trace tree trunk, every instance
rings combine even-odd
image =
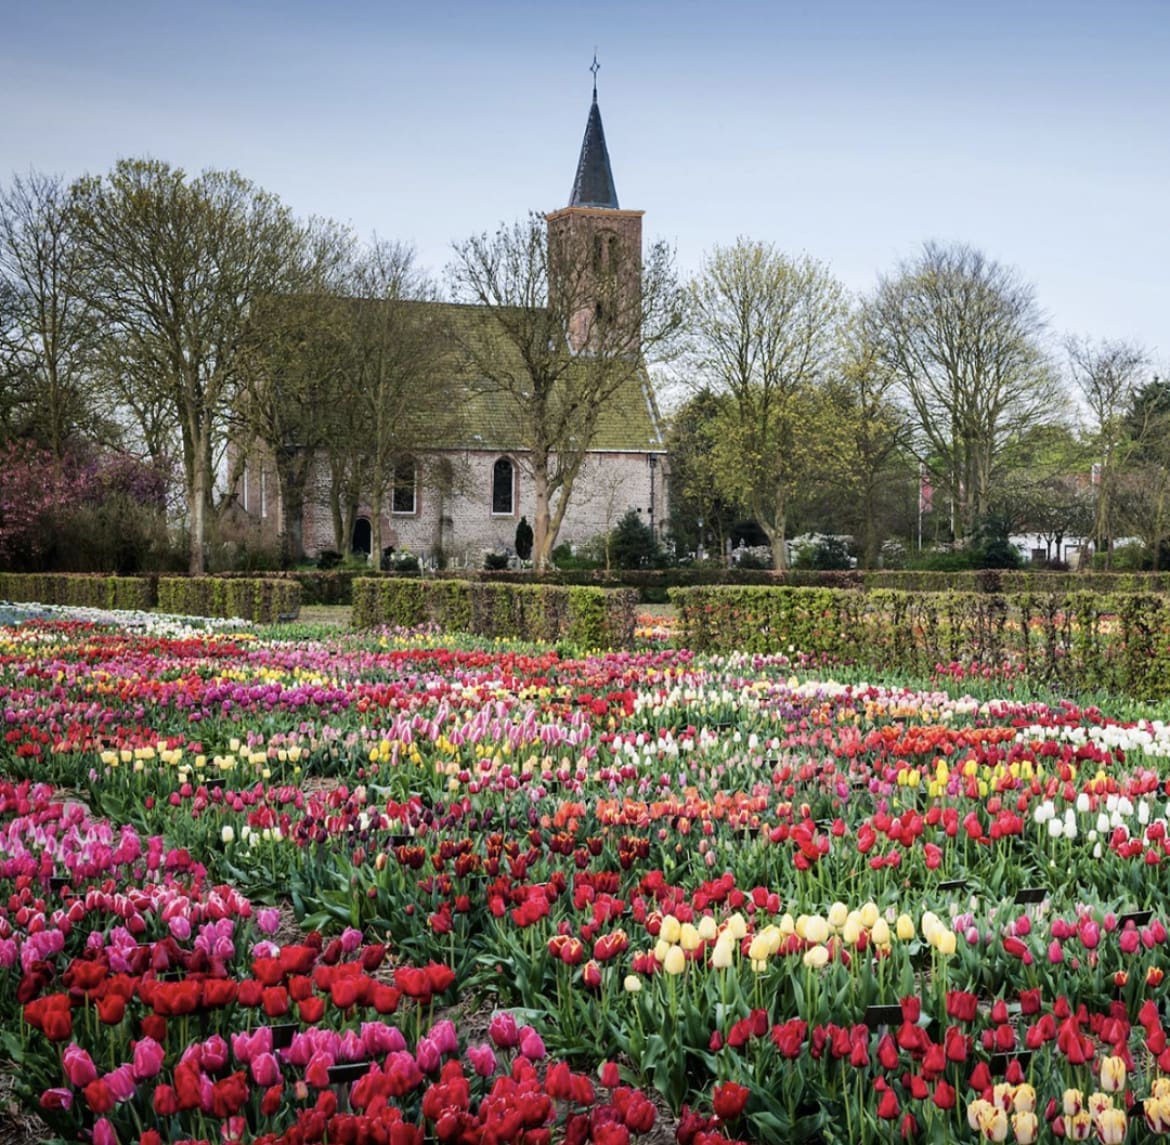
[[[535,570],[540,571],[548,568],[551,562],[551,543],[553,538],[550,531],[551,517],[549,499],[549,486],[547,470],[547,458],[533,465],[533,484],[535,500],[535,506],[533,526],[534,537],[533,552]]]
[[[205,571],[204,545],[205,535],[206,485],[207,475],[200,456],[196,460],[193,483],[189,491],[190,534],[189,573],[193,576],[202,576]]]
[[[281,492],[281,514],[280,537],[281,561],[283,567],[292,567],[304,559],[303,528],[303,515],[305,496],[303,475],[299,476],[294,472],[295,465],[277,466]]]
[[[371,494],[370,509],[371,549],[369,557],[371,568],[380,569],[383,545],[382,526],[382,512],[383,496],[380,483],[376,482]]]

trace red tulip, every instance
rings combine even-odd
[[[747,1087],[732,1081],[727,1081],[715,1086],[712,1101],[714,1113],[723,1121],[732,1121],[740,1116],[750,1096],[750,1091]]]

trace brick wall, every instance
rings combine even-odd
[[[513,513],[492,513],[492,471],[498,458],[517,456],[495,452],[448,451],[420,466],[415,514],[383,514],[383,542],[427,559],[440,544],[449,559],[465,566],[482,567],[484,551],[513,549],[516,528],[522,514],[532,523],[535,511],[531,480],[520,464],[514,464]],[[597,453],[589,456],[578,479],[558,541],[579,544],[607,531],[630,508],[640,509],[644,520],[651,521],[651,471],[646,453]],[[315,477],[316,496],[309,497],[305,517],[305,546],[309,556],[333,547],[333,532],[327,497],[327,474],[321,471]],[[661,463],[654,475],[654,521],[661,536],[667,516],[664,470]],[[437,477],[437,461],[447,461],[446,493]],[[362,505],[358,514],[368,516],[368,506]]]

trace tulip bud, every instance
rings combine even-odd
[[[669,975],[674,976],[682,974],[685,970],[687,961],[683,948],[677,944],[669,947],[663,962],[663,971]]]
[[[636,974],[628,974],[623,981],[623,989],[628,993],[637,993],[641,991],[642,987],[642,979]]]
[[[1039,1121],[1037,1115],[1032,1110],[1022,1110],[1015,1113],[1012,1118],[1012,1128],[1018,1145],[1032,1145],[1037,1140],[1039,1129]]]
[[[1101,1089],[1106,1092],[1119,1092],[1125,1089],[1126,1081],[1126,1063],[1120,1056],[1108,1056],[1102,1059],[1100,1067],[1100,1081]]]
[[[895,933],[897,938],[901,941],[908,941],[914,938],[916,933],[914,923],[908,914],[904,913],[897,918],[895,926]]]
[[[813,915],[806,921],[804,938],[809,943],[815,945],[825,943],[829,936],[829,925],[826,919],[818,915]]]
[[[732,965],[734,954],[734,945],[731,939],[725,939],[721,937],[715,944],[711,956],[711,966],[715,969],[726,969]]]

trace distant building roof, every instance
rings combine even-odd
[[[570,199],[569,206],[618,209],[619,205],[605,139],[595,88]]]

